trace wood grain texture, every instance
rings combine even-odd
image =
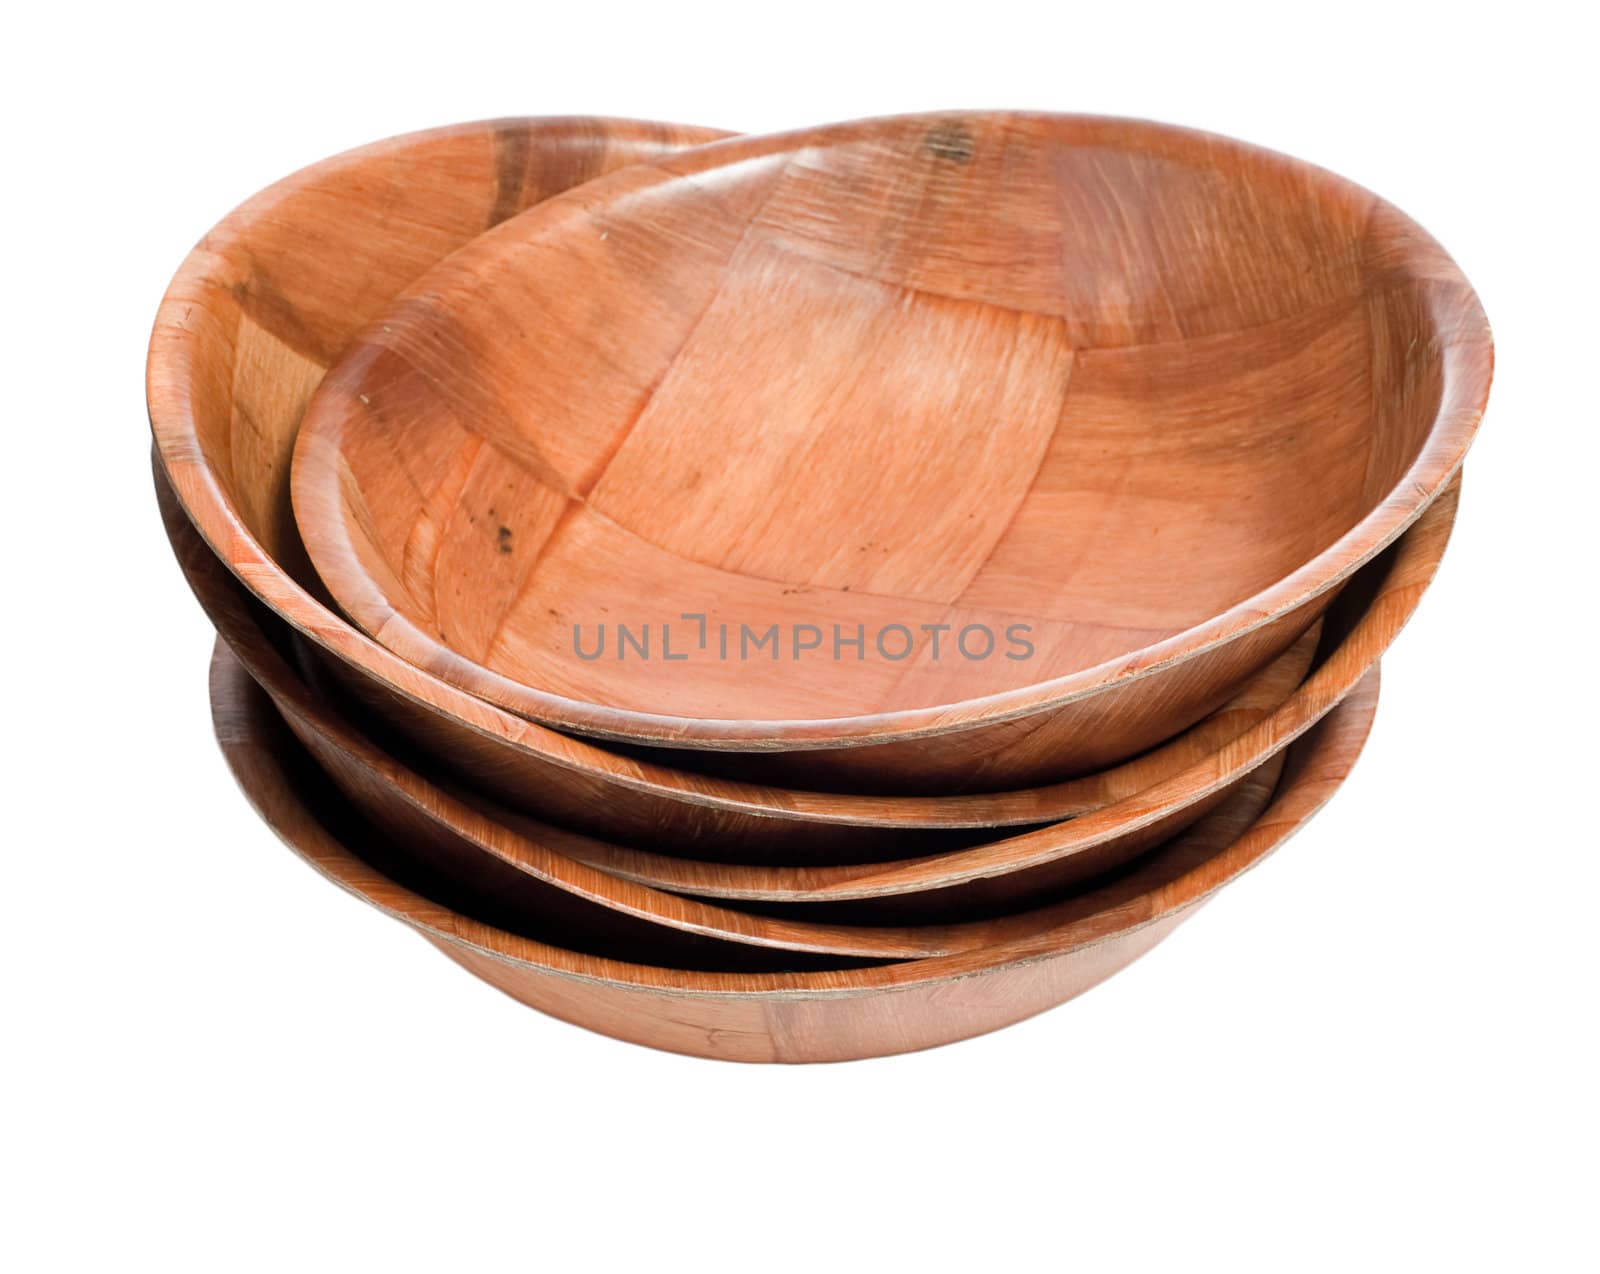
[[[803,904],[808,915],[824,904],[830,917],[854,921],[917,920],[928,922],[963,917],[987,907],[1013,907],[1077,885],[1128,861],[1222,803],[1257,770],[1308,731],[1362,682],[1414,611],[1442,559],[1459,501],[1460,476],[1395,545],[1358,574],[1329,612],[1323,653],[1308,678],[1281,706],[1230,743],[1166,779],[1111,804],[1069,821],[919,859],[812,867],[752,866],[694,861],[641,849],[620,850],[604,845],[573,845],[568,852],[612,874],[692,896],[748,903]]]
[[[707,967],[750,962],[748,956],[719,950],[717,943],[733,943],[791,952],[881,960],[924,957],[974,950],[1027,935],[1053,923],[1051,912],[1009,914],[962,923],[891,927],[820,923],[740,911],[664,892],[592,865],[623,849],[484,806],[482,800],[438,785],[396,760],[343,719],[335,706],[302,678],[272,637],[267,616],[249,623],[240,606],[215,598],[209,608],[219,621],[219,638],[272,703],[302,748],[383,842],[382,860],[449,890],[458,904],[517,933],[549,934],[552,929],[580,935],[586,951],[601,943]],[[200,593],[215,583],[195,568],[213,560],[198,536],[189,535],[178,547],[180,563]],[[1237,807],[1247,819],[1258,815],[1278,774],[1273,767],[1250,789],[1256,798]]]
[[[400,805],[398,834],[426,843],[422,830],[450,839],[445,853],[460,873],[476,868],[504,877],[503,863],[552,852],[620,879],[697,898],[752,904],[803,904],[811,917],[854,925],[953,924],[1042,902],[1130,860],[1217,807],[1256,770],[1329,712],[1376,662],[1414,610],[1443,557],[1459,499],[1459,477],[1397,544],[1357,576],[1330,614],[1328,647],[1309,679],[1251,730],[1171,776],[1079,818],[966,847],[885,862],[755,866],[675,857],[651,847],[627,848],[522,819],[459,790],[450,792],[390,764],[380,776],[344,780],[347,788],[382,823],[385,805]],[[227,592],[208,607],[221,633],[243,651],[263,642],[257,625],[228,612]],[[193,536],[179,555],[194,580],[213,561]],[[431,810],[435,827],[418,830],[417,810]],[[421,792],[409,801],[392,789],[399,780]],[[883,939],[903,946],[918,940],[901,933]],[[216,587],[196,582],[202,600]],[[941,934],[936,942],[960,941]]]
[[[295,450],[295,514],[322,579],[360,626],[413,663],[524,716],[613,739],[723,751],[722,770],[889,792],[1026,785],[1115,763],[1194,723],[1293,641],[1351,575],[1418,517],[1454,475],[1481,416],[1492,365],[1488,329],[1470,287],[1423,231],[1366,191],[1312,167],[1217,137],[1127,120],[984,114],[878,120],[702,147],[619,172],[516,217],[440,263],[364,331],[315,394]],[[869,634],[862,652],[748,658],[742,635]],[[713,641],[662,656],[660,629],[687,612],[741,638],[738,658]],[[655,628],[657,655],[628,658],[616,629]],[[582,634],[610,622],[612,652],[581,657]],[[1007,659],[996,647],[1021,624],[1032,656]],[[957,657],[950,645],[968,631],[990,658]]]
[[[295,736],[353,807],[391,841],[387,857],[455,885],[480,913],[489,907],[514,931],[538,930],[559,913],[565,922],[608,932],[629,927],[616,917],[580,919],[596,907],[693,935],[794,951],[886,959],[921,957],[977,948],[1025,931],[1033,920],[1017,911],[1091,875],[1101,874],[1186,827],[1228,797],[1249,772],[1244,768],[1203,790],[1181,789],[1175,810],[1163,814],[1135,796],[1117,803],[1089,837],[1062,836],[1060,861],[1030,862],[1017,881],[995,878],[973,889],[949,889],[933,870],[938,854],[905,863],[906,875],[923,883],[911,899],[891,899],[905,917],[922,921],[916,928],[818,923],[802,915],[788,920],[741,912],[660,890],[639,880],[642,867],[656,857],[528,819],[409,768],[345,720],[334,703],[303,679],[274,641],[264,615],[251,616],[232,587],[215,597],[220,569],[197,535],[176,540],[179,561],[233,654],[269,696]],[[781,901],[804,901],[808,890],[820,901],[835,901],[835,889],[803,868],[771,868],[763,879]],[[693,881],[695,873],[713,873],[722,888],[748,888],[747,881],[727,865],[679,860],[677,868]],[[1309,663],[1313,640],[1299,642],[1298,672]],[[854,865],[833,869],[842,877],[864,869]],[[964,914],[963,903],[977,904],[982,914]],[[181,526],[182,515],[164,502]]]
[[[784,846],[882,856],[912,830],[1024,825],[1080,813],[1147,784],[1154,772],[1144,767],[1029,791],[889,800],[730,782],[632,758],[544,729],[457,690],[369,641],[324,604],[289,515],[288,456],[309,394],[348,338],[425,269],[489,225],[578,181],[669,147],[711,139],[712,132],[612,121],[506,120],[411,135],[349,153],[292,176],[249,201],[206,236],[173,280],[152,333],[147,380],[151,423],[162,473],[189,521],[250,594],[304,637],[322,666],[371,713],[430,754],[434,764],[517,807],[618,840],[690,853],[776,852]],[[1259,720],[1262,698],[1251,690],[1194,735],[1151,758],[1168,774]],[[227,597],[226,587],[214,586],[201,599]],[[168,517],[175,543],[188,533]]]
[[[594,951],[599,943],[705,968],[752,967],[749,954],[721,951],[707,939],[780,951],[884,961],[974,951],[1042,931],[1056,922],[1052,909],[1014,912],[963,922],[892,927],[820,923],[735,910],[647,887],[589,865],[587,858],[621,851],[586,837],[505,817],[497,818],[406,769],[347,726],[312,689],[299,680],[281,654],[253,634],[229,650],[268,696],[300,745],[383,843],[382,858],[447,887],[473,915],[492,915],[513,932],[547,936],[553,928],[580,935],[584,950]],[[1271,760],[1234,811],[1245,823],[1261,813],[1279,774],[1278,763]],[[772,967],[805,965],[776,956]]]
[[[632,762],[573,741],[570,756],[532,749],[481,748],[482,736],[462,727],[449,731],[425,722],[416,734],[455,746],[456,769],[504,794],[517,806],[534,808],[567,825],[678,853],[704,853],[723,860],[839,861],[929,852],[929,833],[1034,825],[1076,816],[1109,805],[1181,771],[1221,748],[1278,707],[1303,678],[1314,642],[1302,639],[1221,709],[1198,726],[1150,753],[1100,774],[1015,792],[934,797],[873,797],[775,790]],[[178,563],[207,616],[230,644],[260,639],[259,629],[278,620],[253,611],[248,592],[226,571],[189,522],[157,462],[154,475],[158,499]],[[308,652],[313,678],[329,705],[343,697],[318,674],[317,656]],[[378,716],[408,718],[406,700],[380,700]],[[502,715],[499,720],[511,731],[549,732]],[[448,785],[450,780],[428,756],[430,777]],[[974,837],[951,836],[949,843],[969,843]],[[592,757],[605,765],[583,764]]]
[[[292,754],[294,745],[266,697],[220,640],[212,668],[212,695],[219,742],[246,795],[279,836],[315,869],[354,895],[414,928],[458,964],[534,1008],[616,1038],[691,1055],[751,1062],[834,1061],[912,1051],[992,1031],[1063,1002],[1103,980],[1149,949],[1219,889],[1253,866],[1305,824],[1349,774],[1371,725],[1378,687],[1375,667],[1345,703],[1291,748],[1269,808],[1254,822],[1236,812],[1246,792],[1105,888],[1061,904],[1050,928],[981,951],[863,968],[782,973],[701,972],[577,953],[476,920],[398,883],[362,857],[368,846],[351,834],[341,841],[336,816],[313,802]]]

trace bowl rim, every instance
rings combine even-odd
[[[1053,929],[978,950],[847,970],[786,973],[702,972],[646,965],[581,954],[509,933],[442,906],[386,877],[337,840],[300,796],[276,750],[262,738],[263,727],[250,717],[265,697],[219,637],[210,667],[214,728],[228,765],[248,800],[285,845],[331,882],[430,939],[502,963],[579,982],[695,999],[825,999],[862,997],[989,974],[1008,968],[1061,958],[1192,911],[1299,831],[1347,779],[1369,735],[1379,694],[1380,668],[1374,663],[1354,691],[1290,749],[1289,764],[1266,808],[1242,836],[1165,880],[1159,870],[1201,836],[1214,814],[1142,860],[1133,871],[1074,900],[1086,913]],[[1121,899],[1101,909],[1094,904],[1120,895]]]
[[[314,393],[294,445],[290,490],[302,537],[315,568],[358,627],[409,663],[473,695],[541,724],[610,741],[710,751],[798,751],[882,745],[975,729],[1044,713],[1161,673],[1262,628],[1335,589],[1397,538],[1441,492],[1457,471],[1482,419],[1493,374],[1492,337],[1476,293],[1448,254],[1420,225],[1373,192],[1316,165],[1222,135],[1152,121],[1092,115],[984,111],[965,113],[961,118],[1039,124],[1060,129],[1109,129],[1123,148],[1185,141],[1245,155],[1303,179],[1309,188],[1365,203],[1365,225],[1384,213],[1406,234],[1403,249],[1385,262],[1388,278],[1449,287],[1448,306],[1436,286],[1419,287],[1424,313],[1438,333],[1441,388],[1439,406],[1410,466],[1357,522],[1329,545],[1256,593],[1178,633],[1073,672],[1002,691],[932,705],[835,717],[751,719],[681,716],[583,700],[531,686],[462,655],[396,609],[362,566],[345,518],[340,442],[343,416],[318,413]],[[731,138],[623,168],[535,206],[460,249],[459,256],[485,250],[485,246],[643,189],[698,178],[751,161],[870,138],[876,130],[949,121],[951,112],[872,118],[763,136]]]

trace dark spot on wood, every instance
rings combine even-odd
[[[975,150],[975,142],[969,131],[959,121],[947,121],[934,126],[926,135],[925,144],[930,153],[941,159],[964,165],[970,160]]]
[[[511,538],[513,533],[511,529],[504,525],[500,525],[497,530],[497,546],[500,552],[507,554],[512,552]]]

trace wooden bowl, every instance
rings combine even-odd
[[[355,623],[410,662],[516,713],[566,729],[643,744],[738,752],[738,772],[887,790],[1014,787],[1105,767],[1190,726],[1296,639],[1346,579],[1416,519],[1454,475],[1481,417],[1492,369],[1489,330],[1469,284],[1425,231],[1364,189],[1310,166],[1215,136],[1123,119],[978,114],[865,121],[670,153],[539,206],[465,246],[408,289],[356,340],[313,397],[294,453],[294,512],[317,572]]]
[[[328,703],[283,669],[261,624],[194,534],[174,536],[179,558],[214,623],[349,799],[398,842],[430,848],[442,875],[487,880],[504,900],[529,892],[539,902],[575,863],[654,889],[748,904],[804,904],[789,919],[835,921],[851,929],[768,934],[726,917],[695,916],[690,926],[700,933],[721,929],[731,940],[862,955],[930,955],[992,941],[981,925],[959,923],[1001,913],[1013,927],[1029,922],[1009,914],[1049,899],[1165,840],[1217,806],[1352,690],[1412,613],[1443,555],[1458,499],[1459,481],[1390,550],[1358,575],[1328,616],[1330,639],[1311,678],[1253,730],[1166,780],[1080,818],[967,848],[885,863],[742,866],[629,849],[536,823],[461,790],[427,781],[348,727]],[[621,906],[636,915],[659,910],[668,924],[685,923],[675,910],[630,897]],[[861,928],[893,921],[932,927],[867,933]],[[597,898],[605,891],[579,872],[579,891]]]
[[[791,847],[810,855],[880,857],[925,842],[926,829],[1023,826],[1071,816],[1121,798],[1207,755],[1277,705],[1272,687],[1290,683],[1269,677],[1194,732],[1125,769],[1063,784],[1009,793],[889,800],[728,782],[624,756],[529,723],[418,670],[358,633],[323,604],[290,516],[287,461],[307,398],[348,338],[421,272],[499,218],[617,164],[718,134],[614,121],[511,120],[410,135],[349,153],[292,176],[249,201],[208,234],[175,277],[155,322],[147,374],[150,414],[164,484],[169,480],[186,517],[252,595],[307,639],[320,662],[376,716],[460,777],[517,807],[621,841],[688,853],[773,855]]]
[[[864,968],[785,973],[689,970],[578,952],[496,928],[396,881],[366,857],[374,847],[318,795],[269,702],[219,640],[212,670],[212,692],[218,739],[246,795],[279,836],[317,870],[350,892],[411,926],[460,965],[532,1007],[608,1035],[671,1051],[738,1061],[831,1061],[912,1051],[994,1030],[1074,997],[1150,949],[1213,893],[1252,866],[1305,824],[1346,777],[1368,733],[1377,697],[1377,671],[1316,729],[1293,746],[1269,808],[1252,822],[1247,791],[1106,888],[1061,904],[1050,928],[982,951]]]

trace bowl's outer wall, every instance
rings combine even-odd
[[[210,675],[218,739],[247,796],[282,839],[317,870],[367,902],[410,925],[457,962],[527,1005],[613,1037],[672,1051],[725,1060],[802,1062],[845,1060],[921,1049],[998,1029],[1079,994],[1143,954],[1212,894],[1253,866],[1305,824],[1348,776],[1370,730],[1379,688],[1376,666],[1346,701],[1292,749],[1271,807],[1246,828],[1219,819],[1159,854],[1119,886],[1108,887],[1103,910],[1088,896],[1084,913],[1055,931],[982,952],[856,970],[808,974],[697,974],[582,957],[492,929],[408,891],[361,862],[324,829],[297,793],[280,757],[286,731],[259,689],[219,640]]]

